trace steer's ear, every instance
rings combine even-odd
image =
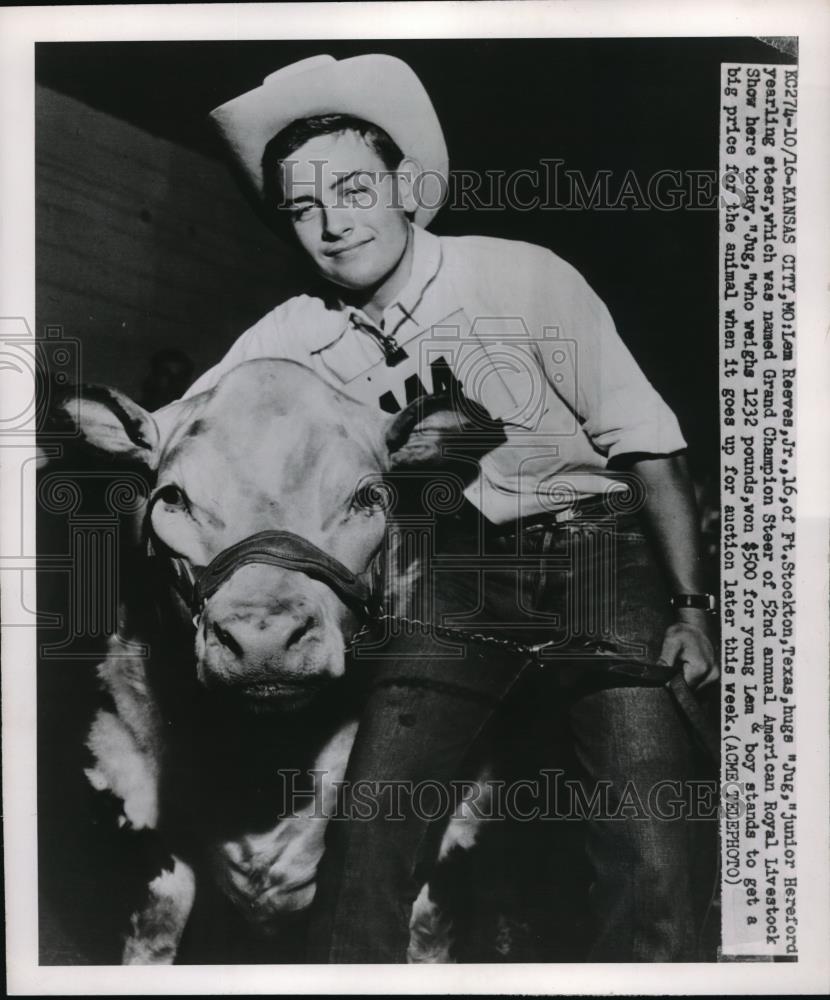
[[[492,418],[482,406],[457,393],[450,395],[426,396],[416,400],[391,419],[387,428],[386,439],[391,469],[422,469],[471,468],[472,463],[505,442],[506,438],[502,422]]]
[[[46,430],[69,434],[85,445],[110,457],[155,469],[158,463],[159,449],[159,430],[152,415],[119,391],[104,386],[85,385],[52,405]]]

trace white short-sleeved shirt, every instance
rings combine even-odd
[[[686,447],[675,416],[644,375],[619,336],[606,306],[573,267],[547,249],[526,243],[479,237],[437,237],[413,226],[413,262],[409,280],[395,301],[384,312],[380,329],[403,348],[407,357],[390,368],[377,337],[379,328],[362,311],[337,300],[302,294],[281,304],[239,337],[221,362],[202,376],[188,391],[188,396],[212,387],[224,373],[244,361],[262,357],[281,357],[304,363],[345,394],[393,413],[424,392],[438,391],[450,376],[459,380],[466,395],[485,406],[491,415],[506,422],[507,442],[481,460],[480,477],[465,490],[468,498],[496,524],[568,506],[574,496],[583,498],[621,487],[607,463],[615,456],[632,453],[670,454]]]

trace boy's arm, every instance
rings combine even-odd
[[[656,392],[621,339],[606,307],[579,273],[551,255],[549,311],[561,331],[560,354],[571,352],[570,377],[564,377],[553,367],[547,369],[550,385],[581,418],[582,429],[614,468],[626,467],[637,474],[647,490],[644,513],[668,578],[671,594],[705,592],[696,505],[684,457],[679,453],[687,446],[673,412]],[[682,664],[686,681],[693,687],[707,686],[719,678],[719,669],[713,641],[715,633],[711,614],[698,609],[677,609],[676,622],[667,630],[660,659],[669,665]]]
[[[644,484],[646,495],[644,513],[668,578],[672,594],[690,593],[699,594],[706,590],[701,555],[697,509],[684,455],[641,457],[629,466]],[[715,629],[711,614],[700,609],[680,608],[675,611],[677,622],[667,629],[660,658],[666,665],[682,664],[685,681],[693,688],[702,688],[716,681],[719,676],[718,656],[715,651]]]

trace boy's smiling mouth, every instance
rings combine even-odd
[[[373,238],[368,238],[345,247],[339,248],[335,248],[330,250],[324,251],[324,254],[329,257],[338,257],[350,254],[371,242]]]

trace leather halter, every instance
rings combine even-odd
[[[368,584],[340,562],[327,554],[315,544],[300,536],[286,530],[266,530],[250,536],[220,552],[197,576],[193,589],[193,615],[199,615],[206,602],[237,569],[244,565],[255,563],[279,566],[303,573],[326,584],[343,602],[362,615],[367,616],[372,613],[372,592]]]

